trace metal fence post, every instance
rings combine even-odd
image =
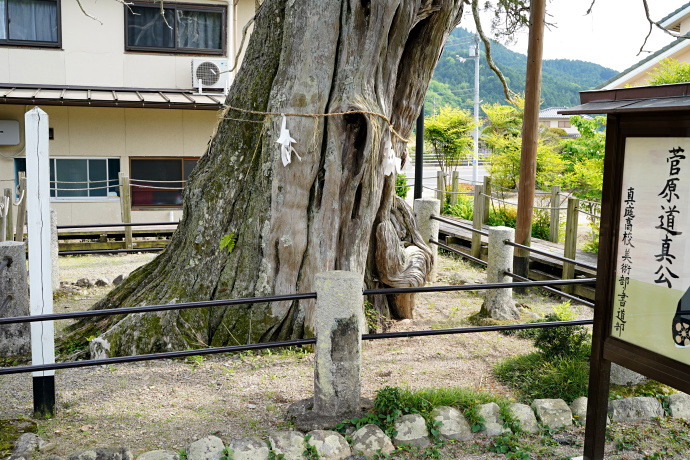
[[[364,331],[363,298],[362,293],[363,275],[347,271],[330,271],[316,274],[315,281],[317,297],[315,309],[315,330],[316,338],[313,417],[322,418],[333,418],[336,422],[358,413],[361,409],[360,397],[361,391],[361,336]]]
[[[566,229],[564,249],[564,257],[571,259],[576,259],[576,253],[577,241],[579,206],[579,199],[571,197],[568,199],[567,212]],[[575,267],[572,263],[563,262],[562,279],[573,279]],[[567,293],[572,294],[574,290],[574,286],[563,286],[562,290]]]
[[[474,197],[473,222],[473,229],[480,230],[482,229],[483,209],[484,202],[482,194],[483,188],[481,185],[475,184]],[[481,258],[481,235],[476,232],[472,232],[471,255],[476,258]]]
[[[505,244],[506,240],[514,243],[515,235],[515,230],[510,227],[489,227],[488,263],[486,273],[488,283],[509,283],[513,280],[504,273],[513,271],[513,250],[511,246]],[[513,290],[509,288],[487,290],[482,308],[484,314],[495,319],[519,319],[520,315],[513,299]]]
[[[53,313],[52,273],[50,245],[51,234],[50,229],[50,193],[48,123],[48,115],[37,106],[25,114],[26,166],[31,173],[27,178],[27,194],[29,257],[29,275],[31,282],[30,310],[33,315]],[[54,342],[54,321],[31,322],[32,365],[51,364],[55,363]],[[38,371],[33,373],[34,417],[51,417],[54,413],[55,398],[54,371]]]
[[[561,185],[552,185],[551,192],[550,209],[550,237],[549,239],[551,242],[558,243],[559,241],[560,213],[560,198]]]
[[[441,201],[431,198],[421,198],[415,199],[413,208],[419,231],[424,241],[429,247],[431,251],[433,264],[432,269],[427,278],[430,281],[435,281],[437,270],[436,263],[438,255],[438,247],[434,244],[429,244],[430,238],[438,242],[439,226],[439,221],[430,218],[433,216],[439,216],[441,207]]]

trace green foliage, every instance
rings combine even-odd
[[[186,450],[184,448],[178,451],[179,459],[182,460],[187,460],[188,457],[187,454]]]
[[[474,203],[473,198],[469,197],[465,195],[458,195],[456,205],[449,207],[446,213],[447,214],[467,220],[473,220],[473,209]]]
[[[589,371],[589,359],[585,356],[549,358],[541,353],[532,353],[528,354],[512,357],[498,363],[494,368],[494,373],[499,380],[519,391],[525,400],[531,400],[537,398],[547,398],[562,399],[570,403],[579,397],[587,394]]]
[[[234,231],[233,231],[228,234],[226,234],[221,237],[220,244],[220,249],[223,250],[223,248],[227,247],[228,253],[228,254],[232,253],[232,251],[234,248],[235,244],[234,235]]]
[[[559,398],[570,402],[586,393],[588,382],[590,346],[586,329],[581,326],[561,326],[561,327],[533,329],[526,337],[533,339],[535,347],[540,351],[525,355],[509,358],[497,364],[493,370],[497,378],[519,390],[526,399],[543,398]],[[575,314],[570,307],[570,303],[566,302],[554,308],[554,313],[534,322],[559,321],[574,320]]]
[[[646,81],[650,85],[657,85],[690,82],[690,63],[686,62],[680,62],[671,58],[660,60],[656,75],[649,73],[651,78]]]
[[[468,111],[459,109],[446,105],[431,117],[425,120],[424,133],[425,142],[431,143],[431,149],[437,160],[442,171],[449,177],[466,157],[469,152],[473,142],[472,132],[475,127],[472,115]]]
[[[515,459],[528,460],[531,458],[529,454],[529,449],[527,449],[521,445],[519,436],[513,433],[506,433],[491,439],[488,446],[488,450],[491,452],[503,454],[509,459]]]
[[[316,447],[308,442],[312,435],[306,435],[304,438],[304,444],[305,448],[303,452],[303,455],[306,460],[318,460],[319,456]]]
[[[232,460],[233,458],[233,453],[234,453],[229,447],[225,447],[222,451],[222,454],[219,460]]]
[[[587,119],[577,116],[572,116],[569,122],[578,129],[580,137],[572,139],[566,139],[562,145],[562,156],[566,163],[565,173],[559,183],[565,188],[573,191],[574,195],[582,199],[600,201],[603,184],[603,163],[605,147],[605,137],[606,117],[596,117],[592,119]]]
[[[474,93],[474,60],[462,63],[455,56],[467,58],[472,33],[463,28],[456,28],[450,36],[435,70],[425,101],[425,116],[429,116],[434,111],[434,99],[437,108],[447,104],[464,109],[472,109]],[[580,103],[579,91],[590,89],[616,75],[616,71],[592,63],[567,59],[543,60],[541,97],[544,101],[541,107],[572,106]],[[500,43],[492,42],[492,56],[510,84],[511,89],[519,93],[524,91],[527,60],[525,55],[511,51]],[[484,45],[480,42],[480,84],[481,98],[487,103],[505,102],[505,97],[498,77],[490,70],[484,58]]]
[[[396,176],[395,191],[397,195],[404,199],[405,199],[410,188],[407,183],[407,176],[403,173],[401,173]]]
[[[516,228],[517,214],[517,208],[513,206],[500,205],[491,209],[487,223],[490,226],[504,226],[512,228]],[[550,219],[549,211],[544,210],[534,210],[533,215],[531,236],[537,238],[547,240],[549,239]]]

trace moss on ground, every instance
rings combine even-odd
[[[10,419],[4,420],[0,419],[0,458],[8,457],[11,453],[15,442],[23,433],[37,433],[37,423],[31,420],[15,419]]]

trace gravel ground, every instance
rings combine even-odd
[[[178,450],[187,446],[191,441],[214,433],[227,441],[231,437],[266,434],[276,429],[287,428],[282,416],[290,403],[311,396],[313,391],[313,355],[296,350],[274,350],[263,354],[249,353],[180,360],[170,360],[58,371],[56,375],[57,415],[53,420],[38,420],[39,434],[53,444],[52,454],[65,456],[80,449],[99,446],[128,446],[136,453],[162,448]],[[531,342],[490,332],[485,333],[384,340],[365,342],[363,348],[362,395],[373,399],[376,391],[388,385],[415,388],[435,388],[455,386],[487,390],[513,398],[515,394],[492,376],[492,366],[501,358],[532,351]],[[420,293],[414,319],[393,323],[389,331],[455,327],[467,324],[466,318],[480,309],[483,292]],[[80,278],[102,276],[112,279],[152,259],[155,255],[140,255],[75,257],[61,258],[60,281],[73,282]],[[29,418],[32,413],[31,375],[0,376],[0,419]],[[441,257],[438,284],[484,281],[484,272],[452,258]],[[59,296],[54,311],[84,310],[105,294],[108,288],[88,288],[76,294]],[[532,293],[516,300],[537,314],[550,313],[557,301]],[[482,453],[471,454],[477,443],[466,443],[466,447],[450,446],[446,458],[493,458]],[[591,310],[583,306],[578,311],[578,318],[592,318]]]

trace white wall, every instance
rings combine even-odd
[[[101,23],[84,15],[75,0],[61,0],[62,24],[62,49],[0,46],[0,82],[7,83],[152,88],[172,88],[189,89],[193,87],[191,73],[192,59],[200,57],[211,59],[223,58],[234,61],[234,47],[240,43],[236,37],[244,25],[253,14],[254,0],[238,0],[234,6],[232,0],[184,0],[188,3],[227,6],[227,44],[225,56],[207,56],[125,51],[124,5],[114,0],[80,0],[85,10],[91,15],[99,19]],[[239,32],[234,27],[235,22],[239,24]]]
[[[217,111],[207,110],[109,108],[42,106],[43,110],[49,115],[49,126],[53,128],[54,136],[49,145],[51,157],[99,157],[120,158],[121,171],[129,175],[129,156],[202,157],[217,121]],[[63,202],[53,199],[51,205],[58,212],[58,224],[101,223],[121,222],[119,199],[88,199],[78,202]],[[11,105],[0,105],[0,119],[20,120],[21,144],[17,146],[0,146],[0,189],[13,187],[14,169],[14,156],[24,157],[23,146],[24,114],[30,107]],[[139,222],[168,221],[170,209],[132,211],[132,221]],[[175,219],[179,219],[181,211],[177,208],[174,212]]]

